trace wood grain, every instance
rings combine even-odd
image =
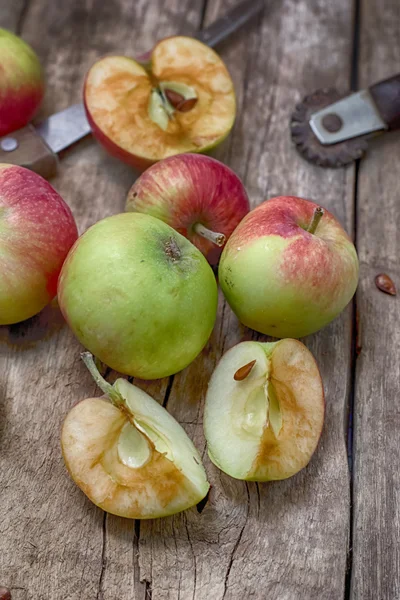
[[[167,520],[140,524],[140,573],[151,586],[153,600],[196,599],[253,599],[294,600],[298,598],[340,600],[344,595],[349,521],[349,487],[345,440],[346,403],[349,391],[351,317],[350,308],[328,328],[306,341],[319,362],[325,384],[327,403],[327,419],[320,446],[309,467],[293,479],[284,482],[260,485],[234,481],[220,472],[204,456],[212,487],[209,501],[200,516],[195,509]],[[351,234],[353,221],[353,168],[337,171],[325,171],[305,163],[291,146],[288,126],[291,110],[304,94],[324,85],[337,85],[345,89],[348,85],[351,38],[351,5],[345,1],[333,3],[284,0],[278,3],[267,2],[264,17],[221,48],[221,53],[234,79],[238,97],[239,117],[227,147],[217,155],[235,169],[244,181],[254,206],[266,198],[281,194],[296,194],[319,201],[337,215]],[[186,370],[175,377],[168,398],[168,408],[185,426],[199,448],[205,450],[201,419],[203,401],[210,375],[222,353],[237,342],[252,337],[252,333],[239,325],[230,310],[221,299],[217,325],[206,351]],[[208,4],[205,22],[210,22],[235,2],[220,1]]]
[[[8,0],[0,0],[0,27],[10,30],[16,33],[19,33],[20,25],[23,19],[24,11],[27,3],[26,0],[13,0],[12,2]]]
[[[399,358],[400,335],[397,325],[400,319],[400,296],[389,296],[376,289],[374,278],[379,273],[388,273],[400,289],[400,253],[398,183],[400,164],[400,134],[394,131],[371,143],[368,155],[361,163],[359,174],[357,210],[357,237],[361,268],[361,278],[357,300],[361,330],[360,341],[361,351],[357,360],[354,419],[354,511],[353,566],[351,593],[352,600],[397,600],[400,596],[400,454],[399,438],[400,416],[398,397],[400,375]],[[399,72],[400,48],[398,35],[400,26],[400,6],[390,0],[363,0],[361,6],[360,86],[364,87]]]
[[[0,585],[11,587],[13,600],[65,600],[143,600],[146,595],[146,585],[139,582],[137,538],[134,522],[107,516],[88,501],[69,478],[62,460],[59,442],[60,425],[69,408],[81,398],[99,394],[79,358],[80,347],[66,327],[55,303],[37,317],[19,325],[0,328],[0,490]],[[26,6],[22,26],[22,35],[37,51],[46,71],[47,89],[42,115],[50,114],[80,100],[84,75],[96,58],[110,51],[135,55],[148,50],[157,38],[179,31],[193,32],[200,24],[201,6],[194,2],[173,0],[162,10],[157,0],[107,0],[56,2],[49,0],[33,0]],[[107,157],[90,138],[63,153],[58,176],[52,183],[72,208],[81,232],[98,219],[123,211],[126,193],[134,179],[134,173],[127,167]]]

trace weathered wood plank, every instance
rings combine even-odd
[[[98,393],[79,359],[80,347],[66,327],[55,304],[38,317],[18,326],[0,328],[0,361],[2,368],[0,387],[0,487],[1,491],[0,546],[0,584],[11,587],[14,600],[96,600],[142,600],[146,595],[146,585],[139,582],[137,537],[134,530],[134,522],[107,516],[89,502],[69,479],[62,461],[59,443],[60,425],[69,408],[78,400]],[[108,52],[118,52],[135,55],[147,50],[157,38],[178,31],[192,32],[199,26],[202,6],[188,0],[171,0],[162,11],[157,0],[118,0],[82,2],[77,0],[61,3],[50,0],[32,0],[25,13],[21,34],[37,51],[46,71],[47,91],[42,114],[49,114],[80,100],[82,83],[86,71],[96,58]],[[126,193],[133,181],[134,175],[130,169],[107,157],[94,142],[88,139],[65,152],[61,162],[59,176],[51,182],[70,205],[82,231],[98,219],[123,210]],[[2,8],[0,18],[7,13]]]
[[[166,520],[142,523],[139,545],[141,575],[151,586],[153,600],[245,598],[283,600],[313,599],[342,600],[344,592],[349,522],[349,489],[345,439],[346,404],[349,391],[351,323],[351,312],[349,308],[336,322],[307,341],[319,362],[325,384],[327,404],[326,424],[319,449],[309,467],[292,480],[266,485],[246,484],[226,477],[205,459],[212,487],[209,501],[200,516],[195,509]],[[335,213],[351,234],[353,222],[353,168],[336,171],[326,171],[307,165],[290,145],[288,122],[291,111],[302,95],[324,85],[347,87],[350,71],[352,5],[345,0],[336,2],[283,0],[279,2],[267,2],[263,20],[224,45],[221,52],[234,78],[238,95],[239,117],[227,147],[218,154],[244,179],[253,205],[276,194],[297,194],[319,201]],[[205,450],[202,428],[202,407],[208,380],[221,354],[238,341],[251,337],[252,333],[241,326],[221,298],[217,325],[205,352],[186,370],[175,377],[168,401],[168,408],[185,426],[199,448]],[[210,22],[235,2],[220,1],[207,4],[206,22]]]
[[[400,226],[398,173],[400,168],[400,133],[391,133],[371,144],[369,154],[361,163],[359,174],[357,212],[357,232],[358,248],[361,264],[361,278],[357,300],[361,329],[361,352],[357,360],[354,429],[354,511],[353,566],[351,593],[352,600],[397,600],[400,596],[400,455],[399,437],[400,417],[398,398],[400,374],[399,359],[400,335],[397,325],[400,319],[400,298],[386,295],[375,288],[374,279],[379,272],[388,273],[394,280],[400,293],[400,270],[399,266],[400,244]],[[363,0],[361,4],[360,65],[360,88],[399,72],[400,62],[400,5],[390,0]]]
[[[0,27],[19,33],[19,25],[23,16],[23,13],[29,1],[30,0],[0,0]]]

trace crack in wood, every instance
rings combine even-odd
[[[348,545],[345,578],[344,593],[344,600],[349,600],[351,596],[351,585],[353,561],[353,530],[354,510],[353,506],[354,490],[353,455],[353,419],[355,403],[356,365],[359,344],[358,335],[359,328],[358,323],[359,314],[357,303],[357,294],[353,298],[352,310],[351,353],[349,402],[348,411],[347,447],[350,481],[350,493]],[[361,9],[361,0],[354,0],[353,9],[353,40],[351,60],[350,86],[352,90],[358,89],[358,69],[360,41]],[[360,162],[358,159],[355,164],[354,177],[353,200],[354,211],[353,216],[353,235],[354,243],[357,249],[357,237],[358,233],[357,222],[358,196],[359,168]]]
[[[228,581],[231,569],[233,565],[234,560],[236,551],[240,544],[243,534],[244,530],[246,526],[250,510],[250,494],[248,484],[249,483],[245,482],[247,494],[247,512],[245,520],[240,532],[233,549],[230,557],[224,582],[224,592],[221,600],[224,600],[228,590]]]
[[[104,512],[103,519],[103,523],[102,534],[103,532],[102,543],[101,564],[101,568],[98,586],[98,590],[96,596],[96,600],[104,600],[103,589],[103,583],[106,566],[106,560],[105,556],[106,550],[107,521],[107,514],[108,513]]]

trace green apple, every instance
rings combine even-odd
[[[143,519],[167,516],[184,510],[200,502],[208,492],[209,486],[200,455],[182,427],[161,405],[143,391],[123,379],[118,379],[112,386],[100,376],[89,353],[83,353],[83,359],[107,398],[88,398],[75,405],[67,416],[62,429],[61,443],[64,460],[72,478],[92,502],[107,512],[128,518]]]
[[[219,271],[219,281],[224,294],[234,312],[243,324],[257,331],[276,337],[301,337],[315,332],[333,320],[344,308],[354,295],[358,281],[358,258],[353,244],[341,225],[331,213],[310,201],[292,196],[281,196],[264,202],[246,216],[237,227],[227,242],[220,260]]]
[[[324,416],[324,391],[317,364],[308,349],[299,340],[285,339],[274,343],[243,342],[230,349],[221,359],[211,378],[207,394],[204,415],[204,428],[210,458],[215,465],[231,476],[240,479],[258,481],[278,480],[290,477],[306,466],[317,446],[322,431]]]
[[[102,361],[119,372],[145,379],[160,378],[178,372],[192,362],[206,344],[214,325],[217,307],[217,285],[211,268],[200,251],[185,238],[159,219],[141,213],[124,213],[107,218],[95,224],[80,237],[69,254],[60,275],[58,287],[58,296],[61,309],[68,323],[81,343]]]

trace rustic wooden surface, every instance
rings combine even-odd
[[[326,171],[305,163],[291,146],[287,121],[295,103],[306,93],[323,86],[348,87],[352,69],[353,3],[348,0],[267,0],[264,16],[218,49],[234,78],[240,112],[233,134],[217,156],[241,175],[254,205],[276,194],[295,194],[317,200],[335,213],[351,235],[356,221],[363,276],[358,297],[362,347],[356,368],[354,486],[350,485],[346,449],[347,412],[353,397],[353,327],[352,306],[327,328],[305,341],[318,359],[325,385],[327,404],[326,423],[319,448],[307,469],[288,481],[260,485],[235,481],[217,470],[206,458],[201,418],[204,395],[209,377],[221,354],[238,341],[256,336],[240,325],[221,297],[217,325],[205,351],[189,368],[174,377],[141,385],[178,418],[203,454],[212,489],[208,503],[200,514],[196,509],[167,519],[137,523],[104,514],[90,503],[68,478],[59,449],[59,429],[66,412],[78,400],[97,393],[79,358],[80,347],[63,322],[55,303],[27,323],[0,329],[0,584],[12,587],[13,600],[175,600],[310,599],[399,600],[399,451],[396,443],[398,367],[395,327],[399,301],[376,290],[372,281],[377,269],[398,277],[396,222],[399,135],[393,134],[379,141],[359,170],[357,203],[356,168]],[[99,55],[112,52],[136,55],[150,48],[156,39],[175,32],[191,34],[224,13],[237,0],[167,0],[103,0],[56,2],[50,0],[0,1],[0,25],[18,31],[36,49],[45,68],[48,85],[42,112],[44,116],[80,100],[84,73]],[[129,168],[110,158],[89,138],[63,153],[59,174],[51,181],[72,208],[81,232],[98,219],[123,210],[125,195],[135,176]],[[399,69],[399,10],[394,0],[362,0],[360,82],[365,84]]]
[[[373,278],[379,273],[387,273],[394,281],[400,295],[400,218],[399,203],[400,135],[398,131],[378,140],[360,167],[358,182],[357,215],[357,238],[361,267],[361,275],[357,301],[360,315],[360,345],[362,349],[357,361],[355,395],[354,441],[355,446],[353,564],[351,600],[394,600],[400,598],[400,410],[398,402],[400,374],[399,352],[400,344],[400,298],[387,295],[376,289]],[[360,85],[365,86],[399,72],[400,58],[400,4],[389,0],[363,0],[361,5],[360,68]]]

